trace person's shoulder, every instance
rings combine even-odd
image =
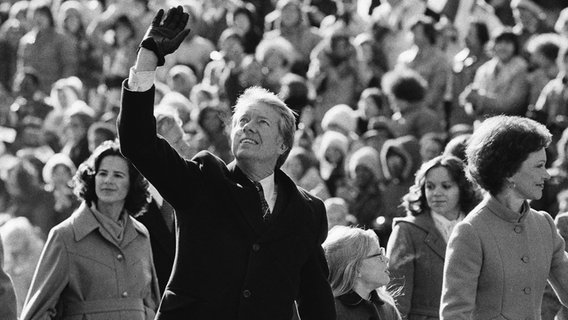
[[[399,225],[403,226],[407,225],[410,226],[414,226],[418,227],[423,228],[424,224],[426,224],[428,219],[431,220],[431,216],[430,215],[426,213],[421,213],[423,214],[415,215],[410,215],[410,214],[404,217],[395,218],[393,221],[393,226]]]
[[[129,216],[129,218],[133,224],[134,227],[139,233],[148,238],[150,237],[149,232],[145,225],[140,221],[131,216]]]

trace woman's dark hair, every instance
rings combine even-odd
[[[129,168],[130,185],[130,189],[125,200],[124,208],[130,215],[136,215],[144,209],[148,202],[149,195],[148,182],[138,171],[120,152],[118,142],[114,141],[106,141],[94,150],[92,155],[84,162],[79,167],[74,177],[75,188],[74,191],[76,195],[90,206],[98,200],[95,189],[95,176],[99,169],[101,163],[104,158],[110,156],[117,156],[126,160]]]
[[[219,119],[220,123],[220,128],[218,129],[223,130],[225,127],[225,122],[222,117],[222,111],[217,107],[211,104],[207,104],[199,110],[197,117],[197,122],[200,128],[204,129],[206,132],[204,124],[205,118],[209,113],[215,114],[214,115]],[[208,134],[211,132],[207,132]]]
[[[28,197],[36,195],[41,188],[41,178],[37,167],[30,161],[26,159],[22,158],[16,158],[16,162],[7,170],[8,174],[8,177],[13,177],[13,181],[17,187],[18,194],[11,195],[20,198]]]
[[[414,185],[410,187],[409,192],[404,196],[402,205],[406,209],[407,213],[415,216],[430,211],[426,198],[425,186],[426,182],[426,176],[430,170],[440,167],[445,168],[451,177],[457,183],[459,190],[459,202],[460,210],[466,214],[477,205],[480,199],[479,193],[473,184],[467,179],[464,170],[466,165],[459,158],[447,155],[442,155],[428,161],[422,165],[416,174]]]
[[[425,16],[420,16],[410,27],[411,31],[412,30],[418,26],[422,26],[422,29],[426,37],[431,45],[432,45],[436,44],[437,38],[437,32],[435,24],[435,22],[431,17]]]
[[[403,70],[394,70],[386,73],[383,77],[381,86],[386,93],[391,94],[395,97],[400,100],[411,102],[419,102],[423,100],[426,94],[427,86],[426,80],[414,71],[405,69]]]
[[[552,135],[545,126],[531,119],[522,117],[501,115],[486,119],[476,130],[471,137],[466,150],[467,162],[467,177],[494,196],[503,189],[506,179],[514,175],[520,168],[523,162],[528,158],[529,154],[546,147],[550,144]]]
[[[508,29],[504,29],[498,34],[497,34],[493,40],[494,45],[495,44],[499,42],[507,42],[512,43],[514,47],[514,51],[513,55],[516,56],[520,54],[521,46],[520,47],[520,42],[518,37],[512,30]]]

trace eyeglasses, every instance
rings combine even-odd
[[[380,247],[378,253],[370,255],[364,258],[365,259],[370,259],[378,257],[382,258],[380,259],[382,260],[386,258],[385,253],[385,249],[384,247]]]

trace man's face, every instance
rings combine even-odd
[[[233,125],[231,131],[232,151],[237,161],[244,162],[254,161],[261,163],[269,163],[274,167],[279,156],[284,153],[287,149],[283,142],[279,128],[279,121],[280,117],[276,110],[266,104],[257,102],[250,105],[241,107],[237,109],[233,117]]]

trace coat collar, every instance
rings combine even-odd
[[[424,242],[437,254],[443,259],[445,258],[445,253],[447,244],[444,239],[440,232],[435,226],[433,219],[429,211],[416,216],[410,215],[404,218],[398,218],[394,220],[394,226],[398,223],[404,222],[412,224],[421,229],[425,231],[427,235],[424,239]]]
[[[496,199],[492,196],[488,196],[483,200],[487,208],[494,214],[500,218],[508,222],[515,223],[520,223],[527,217],[529,210],[530,212],[530,207],[527,201],[524,201],[520,213],[515,211],[511,210]]]
[[[71,217],[75,241],[79,241],[95,230],[101,227],[99,223],[95,218],[93,214],[84,201],[82,202],[79,208],[75,211]],[[132,241],[139,234],[147,237],[146,231],[142,224],[129,217],[127,220],[126,231],[122,242],[122,246],[126,245]],[[104,236],[104,232],[100,234]]]
[[[337,297],[337,299],[347,306],[354,307],[359,305],[362,303],[367,301],[358,295],[355,291],[352,290],[347,293],[344,294]],[[384,301],[379,297],[377,292],[374,290],[371,292],[371,296],[370,301],[378,305],[383,305]]]
[[[279,169],[275,170],[274,177],[278,189],[278,193],[275,208],[275,216],[268,225],[261,219],[261,213],[260,200],[257,192],[252,182],[233,161],[227,166],[233,185],[230,191],[242,214],[249,225],[254,231],[258,237],[262,236],[262,240],[270,240],[291,232],[302,232],[302,230],[298,230],[297,225],[305,225],[306,216],[304,213],[311,209],[303,202],[298,200],[302,197],[296,186],[288,176]]]

